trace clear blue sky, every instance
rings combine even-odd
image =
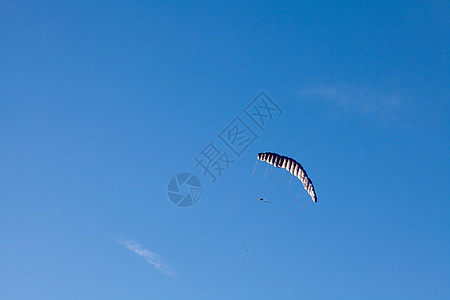
[[[366,4],[359,1],[256,1],[252,2],[184,1],[4,1],[0,3],[0,299],[450,299],[450,186],[449,182],[450,10],[449,1],[382,1]],[[236,117],[240,117],[259,137],[238,157],[229,151],[234,163],[212,184],[193,160],[211,140],[226,149],[217,136]],[[289,188],[281,170],[275,168],[264,177],[264,163],[252,174],[258,152],[271,151],[294,157],[304,165],[316,188],[319,202],[314,205],[299,183]],[[166,192],[168,181],[179,172],[193,172],[204,185],[201,199],[192,207],[181,209],[169,202]],[[242,111],[263,90],[284,112],[269,123],[264,133]],[[262,203],[256,199],[263,196],[272,203]]]

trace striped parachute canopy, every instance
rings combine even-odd
[[[317,202],[317,199],[312,181],[308,177],[306,172],[303,168],[301,164],[295,160],[291,158],[274,153],[267,152],[265,153],[259,153],[257,157],[258,160],[264,161],[278,168],[283,168],[301,180],[305,189],[311,197],[314,202]]]

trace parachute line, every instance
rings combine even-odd
[[[260,162],[259,160],[256,160],[255,164],[252,174],[252,177],[259,166]]]

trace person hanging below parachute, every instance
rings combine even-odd
[[[317,198],[312,181],[308,177],[305,170],[303,169],[302,165],[295,160],[286,156],[282,156],[276,153],[267,152],[265,153],[259,153],[257,157],[258,160],[266,162],[278,168],[283,168],[288,171],[293,175],[300,179],[302,183],[304,188],[312,198],[313,202],[317,202]],[[263,198],[259,198],[260,201],[264,201]]]

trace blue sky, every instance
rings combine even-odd
[[[450,75],[449,3],[445,1],[382,1],[375,3],[316,1],[195,2],[171,1],[3,1],[0,5],[0,237],[0,299],[450,299],[449,85]],[[257,153],[268,151],[293,157],[303,164],[315,186],[319,201],[314,205],[298,181],[290,182],[286,172],[259,164],[253,174]],[[167,186],[172,176],[182,172],[194,173],[203,184],[201,199],[189,208],[177,208],[167,198]],[[213,184],[193,160],[212,140],[235,161]],[[222,143],[218,135],[238,116],[259,137],[238,157]],[[243,110],[263,90],[284,112],[266,123],[265,132],[249,119]],[[257,198],[264,197],[271,203],[261,203]]]

